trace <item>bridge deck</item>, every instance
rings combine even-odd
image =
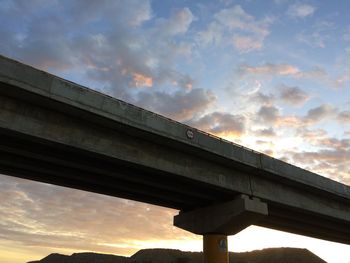
[[[350,244],[350,187],[262,154],[210,135],[206,133],[102,94],[4,57],[0,57],[0,172],[4,174],[116,196],[183,210],[189,210],[234,199],[239,193],[259,198],[268,204],[268,216],[260,221],[259,225],[282,230]],[[194,138],[189,138],[188,131],[192,133]]]

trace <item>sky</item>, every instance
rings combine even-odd
[[[350,2],[346,0],[328,1],[306,0],[243,0],[201,1],[179,0],[0,0],[0,54],[14,59],[104,93],[304,168],[350,186],[350,18],[348,14]],[[178,211],[136,202],[0,175],[0,262],[17,263],[41,258],[52,252],[68,254],[84,251],[129,255],[143,248],[162,247],[198,251],[202,249],[201,237],[172,226],[172,218]],[[308,249],[328,262],[350,263],[350,246],[294,235],[253,226],[229,238],[229,250],[234,251],[246,251],[268,247],[300,247]]]

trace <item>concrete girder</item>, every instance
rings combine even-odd
[[[177,209],[187,212],[214,204],[221,204],[242,194],[257,198],[268,205],[268,214],[256,223],[261,226],[343,243],[350,244],[350,187],[230,142],[97,92],[4,57],[0,57],[0,173],[115,196],[131,199]]]

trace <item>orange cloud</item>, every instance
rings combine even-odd
[[[153,85],[153,81],[152,77],[147,76],[139,73],[133,73],[133,81],[135,86],[138,87],[152,87]]]
[[[302,70],[297,67],[293,65],[281,63],[281,64],[266,63],[259,66],[243,65],[239,66],[239,72],[244,75],[246,74],[255,75],[259,75],[282,76],[288,76],[293,78],[297,78],[312,79],[325,82],[326,81],[333,85],[337,85],[342,81],[338,82],[335,80],[331,80],[326,71],[322,68],[317,66],[312,68],[308,70]]]
[[[255,66],[246,66],[242,67],[243,73],[254,74],[260,74],[265,75],[269,74],[273,75],[275,75],[273,74],[286,76],[291,75],[297,75],[300,71],[297,67],[287,64],[272,64],[268,63],[261,66],[253,67]]]
[[[302,119],[296,116],[280,116],[277,121],[277,125],[280,126],[284,126],[292,128],[292,127],[296,128],[303,127],[307,124]]]

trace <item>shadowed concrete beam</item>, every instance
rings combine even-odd
[[[185,226],[198,232],[222,232],[233,233],[253,223],[261,226],[343,243],[350,244],[350,186],[345,185],[227,141],[116,99],[110,97],[4,57],[0,56],[0,173],[134,200],[186,211],[177,220]],[[259,209],[250,209],[248,203],[259,204],[258,199],[268,204],[268,215],[259,219]],[[218,205],[233,199],[240,194],[260,198],[250,201],[242,201],[242,195],[225,210]],[[189,211],[205,216],[196,216],[196,223],[183,223],[186,214],[192,220]],[[217,213],[213,206],[206,214],[203,208],[216,203]]]
[[[181,212],[174,217],[174,225],[190,232],[203,235],[208,234],[213,234],[234,235],[252,224],[256,224],[259,220],[268,215],[268,211],[267,204],[256,198],[251,199],[246,195],[239,195],[237,198],[231,201],[220,204],[197,209],[187,212]]]

